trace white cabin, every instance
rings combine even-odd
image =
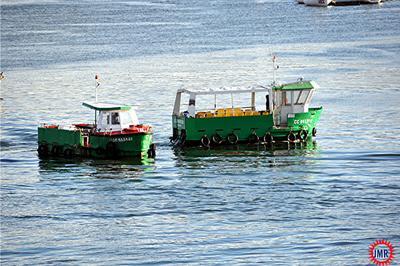
[[[106,132],[121,131],[125,129],[129,129],[131,127],[139,124],[139,122],[135,111],[132,106],[123,105],[119,105],[104,103],[94,103],[84,102],[83,105],[91,109],[95,110],[95,128],[97,132]]]

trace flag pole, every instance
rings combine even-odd
[[[278,64],[277,66],[276,63],[276,55],[271,53],[272,57],[272,61],[273,73],[273,85],[276,85],[276,70],[280,69],[279,68]]]
[[[273,83],[276,84],[276,75],[275,70],[276,72],[275,65],[275,59],[276,59],[275,55],[272,54],[272,60],[273,74]]]
[[[97,88],[100,86],[99,77],[97,73],[95,76],[95,101],[97,104],[98,100],[98,92]]]
[[[95,76],[95,103],[99,102],[98,101],[98,88],[100,85],[99,75],[97,73]],[[97,126],[97,112],[95,109],[95,119],[94,124],[96,128]]]

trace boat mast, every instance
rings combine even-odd
[[[280,68],[278,67],[280,66],[276,65],[276,58],[275,54],[271,54],[272,56],[272,60],[273,76],[273,85],[277,84],[276,83],[276,70]]]
[[[100,85],[100,81],[99,76],[97,73],[95,76],[95,101],[97,104],[98,100],[98,92],[97,90]]]
[[[100,81],[99,76],[97,73],[95,76],[95,101],[97,104],[98,100],[98,88],[100,85]],[[95,119],[94,124],[96,128],[97,122],[97,112],[95,109]]]

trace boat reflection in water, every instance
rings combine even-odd
[[[206,168],[210,167],[215,168],[219,165],[224,167],[229,165],[234,168],[242,170],[249,169],[253,167],[275,167],[293,165],[307,164],[315,161],[309,158],[319,157],[320,150],[315,140],[309,139],[307,142],[295,143],[281,142],[270,145],[258,144],[260,145],[230,145],[213,147],[208,149],[199,147],[183,147],[174,149],[174,153],[176,157],[176,166],[183,167],[202,167]]]
[[[154,170],[154,159],[147,158],[143,159],[138,158],[134,160],[130,159],[122,160],[108,160],[78,159],[76,158],[72,159],[58,158],[44,158],[39,160],[39,173],[43,178],[47,175],[51,176],[51,178],[57,178],[57,176],[64,178],[69,175],[72,179],[90,177],[98,178],[123,179],[123,178],[134,179],[140,178],[144,172]]]

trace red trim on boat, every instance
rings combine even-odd
[[[151,133],[152,131],[152,130],[151,126],[145,125],[134,125],[136,126],[131,125],[130,128],[124,129],[121,131],[102,132],[97,132],[93,134],[96,135],[107,136],[114,135],[127,135],[136,134]]]
[[[60,126],[56,125],[45,125],[42,127],[47,128],[57,128]]]
[[[93,126],[87,123],[80,123],[78,124],[72,124],[76,127],[86,127]]]

